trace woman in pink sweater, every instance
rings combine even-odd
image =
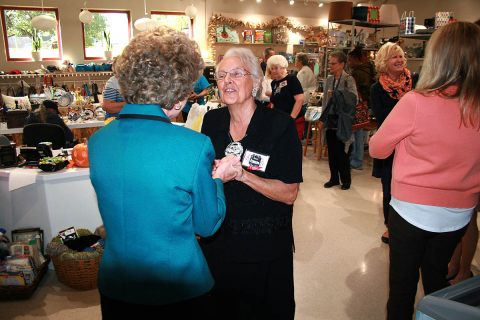
[[[377,158],[386,158],[395,150],[389,220],[390,244],[389,297],[387,308],[388,319],[407,319],[411,320],[420,269],[425,293],[428,294],[448,286],[446,278],[448,263],[457,243],[464,233],[480,195],[480,91],[478,87],[480,80],[480,27],[469,22],[455,22],[436,31],[429,42],[420,79],[416,90],[408,93],[402,98],[370,141],[370,156]]]

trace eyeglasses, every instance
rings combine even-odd
[[[230,71],[220,71],[215,75],[215,79],[218,81],[224,81],[228,74],[231,78],[238,79],[242,78],[248,75],[250,75],[252,74],[243,69],[234,69]]]

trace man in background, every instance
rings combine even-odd
[[[265,74],[266,71],[267,61],[271,56],[275,55],[275,52],[273,48],[269,47],[265,49],[264,54],[264,58],[262,62],[261,63],[261,68],[264,74]]]
[[[117,117],[119,113],[125,104],[125,102],[121,94],[119,85],[118,80],[115,76],[111,76],[106,83],[103,93],[103,101],[102,106],[106,113],[105,119],[113,117]],[[115,68],[115,58],[112,65],[113,72]]]

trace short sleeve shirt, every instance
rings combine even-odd
[[[294,96],[304,93],[300,82],[297,77],[290,74],[280,80],[273,80],[271,84],[272,90],[272,95],[270,101],[274,104],[274,108],[282,111],[290,115],[293,109],[295,102]]]
[[[120,88],[119,86],[118,79],[114,76],[113,75],[106,83],[105,88],[103,94],[103,98],[106,99],[116,102],[123,102],[124,100],[120,92]],[[105,118],[112,117],[117,117],[119,113],[115,113],[113,114],[107,113]]]
[[[201,93],[202,91],[210,86],[210,84],[206,78],[206,77],[202,75],[195,83],[193,90],[194,93],[197,94]],[[182,111],[188,113],[193,103],[189,101],[187,101]],[[205,105],[205,101],[204,97],[199,97],[196,102],[201,105]]]

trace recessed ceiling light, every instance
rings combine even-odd
[[[290,0],[289,4],[292,5],[294,5],[294,0]]]
[[[323,7],[324,3],[322,2],[321,1],[318,5],[318,7]]]
[[[256,0],[257,3],[261,3],[263,1],[261,0]]]

